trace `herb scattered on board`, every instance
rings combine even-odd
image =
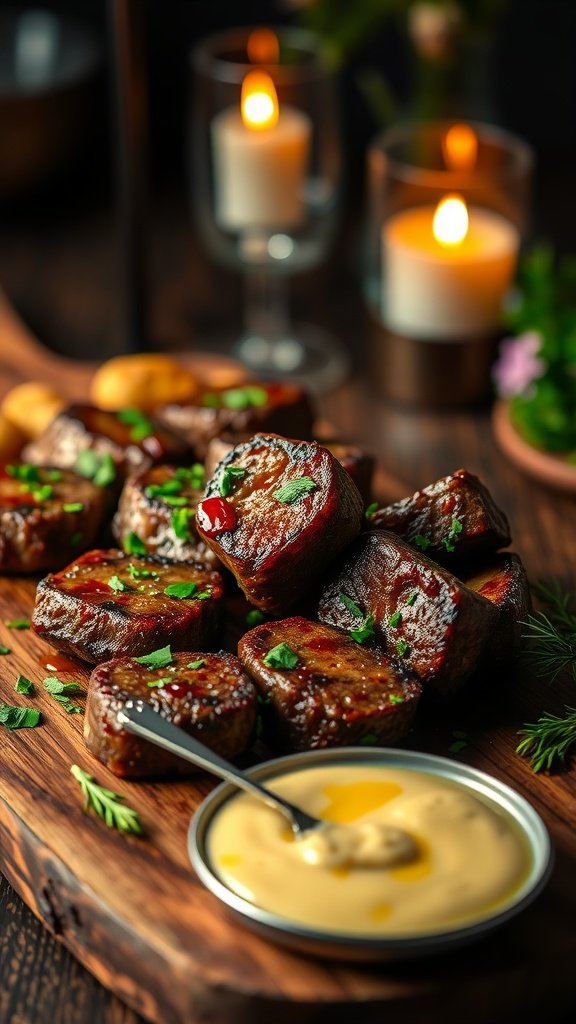
[[[70,695],[77,695],[86,696],[85,691],[81,685],[74,681],[65,683],[56,677],[46,677],[43,682],[43,686],[56,702],[60,704],[67,713],[72,714],[83,714],[84,710],[80,705],[70,699]]]
[[[230,495],[234,489],[237,482],[243,479],[247,474],[247,470],[240,467],[232,466],[227,466],[223,471],[220,481],[220,495],[226,497]]]
[[[143,835],[143,829],[138,812],[123,803],[124,798],[120,794],[98,785],[92,776],[74,764],[70,768],[71,773],[81,787],[84,799],[84,811],[91,809],[103,819],[109,828],[115,828],[123,832],[138,835]]]
[[[172,663],[172,654],[170,644],[164,647],[157,649],[149,654],[134,658],[135,662],[142,664],[151,669],[158,669],[166,667]]]
[[[538,611],[528,616],[524,624],[526,631],[523,635],[530,643],[529,656],[538,676],[546,678],[551,684],[562,672],[568,672],[576,682],[576,614],[574,597],[556,584],[550,587],[539,581],[532,588],[535,595],[545,607],[547,611]],[[519,731],[521,740],[516,749],[517,753],[528,759],[534,772],[549,771],[564,766],[568,755],[576,745],[576,708],[566,705],[564,716],[544,712],[536,722],[525,724]]]
[[[282,503],[287,504],[293,503],[308,494],[317,487],[316,481],[309,477],[305,476],[303,477],[295,478],[289,481],[283,486],[273,493],[273,497]]]
[[[145,556],[148,554],[147,549],[144,543],[135,532],[129,532],[123,539],[123,548],[125,553],[134,556]]]
[[[361,625],[358,629],[353,629],[349,630],[349,634],[357,643],[362,644],[367,640],[371,640],[374,636],[374,615],[368,615],[363,621]]]
[[[3,656],[11,654],[11,649],[4,645],[0,645],[0,656]]]
[[[4,622],[7,628],[18,630],[24,630],[29,629],[31,624],[29,620],[21,618],[23,619],[15,619]]]
[[[264,664],[272,668],[287,669],[293,669],[298,665],[300,660],[298,655],[286,642],[282,642],[270,650],[263,658]]]
[[[35,727],[39,724],[41,716],[40,711],[34,708],[21,707],[0,703],[0,724],[9,729],[31,728]]]
[[[35,696],[35,688],[31,680],[20,674],[19,674],[16,680],[15,687],[14,686],[15,692],[28,696]]]

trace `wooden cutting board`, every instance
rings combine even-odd
[[[273,1019],[276,1024],[332,1021],[414,1024],[423,1020],[445,1024],[493,1024],[520,1015],[528,1022],[546,1010],[548,1020],[576,1004],[576,829],[574,823],[575,776],[535,777],[515,753],[517,723],[525,720],[535,698],[536,684],[524,678],[519,694],[507,679],[511,700],[505,705],[494,681],[447,714],[420,720],[405,746],[460,758],[512,784],[535,804],[551,830],[557,857],[554,875],[543,895],[524,914],[488,939],[456,954],[406,963],[360,966],[300,957],[264,941],[236,922],[196,880],[187,858],[186,835],[191,814],[215,783],[206,777],[184,782],[147,784],[120,782],[89,755],[82,740],[82,716],[66,714],[40,687],[52,650],[28,630],[9,629],[5,622],[32,614],[36,580],[0,577],[0,642],[12,650],[0,659],[0,701],[25,704],[29,701],[13,692],[19,672],[38,684],[33,704],[42,710],[42,725],[35,730],[0,731],[0,869],[41,920],[100,981],[155,1024],[257,1024]],[[44,378],[75,396],[86,395],[91,366],[56,359],[29,337],[10,309],[0,303],[0,370],[3,389],[25,377]],[[80,791],[69,770],[74,762],[93,774],[98,782],[120,792],[139,812],[147,832],[143,838],[127,837],[107,829],[101,820],[82,811]],[[391,499],[405,492],[404,484],[382,475],[381,497]],[[88,672],[79,662],[72,672],[58,671],[62,679],[87,681]],[[455,730],[466,733],[466,745],[458,754],[450,755]]]

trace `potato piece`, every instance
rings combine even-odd
[[[34,439],[38,437],[66,404],[65,398],[44,382],[36,381],[28,381],[14,387],[5,396],[0,407],[0,411],[4,417],[24,434],[26,439]]]
[[[18,458],[20,452],[27,438],[25,434],[0,411],[0,462],[6,462]]]
[[[90,401],[102,409],[114,411],[126,407],[135,407],[149,412],[157,405],[168,401],[181,402],[191,401],[197,394],[199,387],[196,377],[180,363],[168,356],[160,353],[122,355],[112,358],[102,364],[95,372],[90,383]]]

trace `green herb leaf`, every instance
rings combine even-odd
[[[265,406],[268,401],[268,393],[262,388],[255,386],[246,386],[241,388],[231,388],[222,392],[220,397],[222,405],[226,408],[236,410],[241,410],[252,407],[258,407]]]
[[[354,600],[344,593],[340,592],[338,596],[341,601],[345,606],[355,617],[362,618],[363,616],[363,612]]]
[[[448,535],[442,539],[442,543],[447,552],[453,552],[455,549],[455,542],[463,529],[463,525],[461,521],[453,517]]]
[[[158,573],[149,569],[139,568],[131,563],[127,566],[127,573],[134,579],[142,579],[151,578],[157,580],[160,578]]]
[[[81,502],[72,502],[63,504],[63,511],[67,513],[73,513],[80,512],[84,510],[84,504]]]
[[[414,546],[420,550],[424,552],[431,546],[432,542],[430,539],[419,533],[414,537]]]
[[[40,711],[34,708],[28,708],[8,705],[0,702],[0,724],[9,729],[32,728],[36,727],[40,721]]]
[[[138,663],[142,664],[151,669],[158,669],[166,667],[172,663],[172,654],[170,644],[147,654],[133,659]]]
[[[448,747],[448,751],[452,753],[458,753],[465,748],[467,744],[465,740],[456,740]]]
[[[107,486],[115,481],[117,476],[117,472],[116,465],[112,456],[110,453],[99,454],[91,449],[86,449],[80,452],[74,467],[75,471],[80,475],[88,479],[91,479],[96,486],[103,487]]]
[[[516,749],[517,753],[530,760],[533,771],[537,773],[543,770],[551,771],[556,768],[564,766],[568,755],[576,745],[576,708],[565,706],[565,716],[562,717],[547,713],[542,715],[536,723],[526,724],[518,734],[524,737]]]
[[[63,478],[63,474],[60,470],[56,469],[45,469],[44,472],[45,478],[54,483],[61,482]]]
[[[205,659],[200,659],[187,663],[186,667],[191,670],[196,670],[200,668],[206,664]]]
[[[197,583],[190,581],[171,584],[165,587],[163,593],[167,596],[178,599],[185,599],[195,596],[198,589]]]
[[[396,705],[401,704],[405,702],[405,698],[403,696],[396,694],[390,694],[389,699],[390,703]]]
[[[182,490],[183,482],[175,477],[167,480],[159,484],[151,484],[145,487],[145,495],[152,498],[180,495]]]
[[[289,481],[277,491],[273,493],[273,497],[282,503],[288,504],[296,501],[308,494],[313,490],[317,488],[316,482],[309,477],[305,476],[299,478],[295,478]]]
[[[22,618],[20,619],[7,620],[5,624],[8,628],[18,630],[25,630],[30,628],[30,620]]]
[[[4,645],[0,645],[0,656],[10,655],[12,653],[10,648],[9,648]]]
[[[368,519],[379,509],[379,502],[373,502],[367,506],[365,510],[365,518]]]
[[[139,442],[144,440],[154,434],[154,426],[150,420],[140,409],[134,408],[127,408],[117,412],[118,419],[124,424],[132,427],[130,434],[130,439],[135,442]]]
[[[241,467],[231,466],[227,466],[223,471],[220,482],[220,495],[226,497],[232,492],[235,486],[236,482],[242,479],[247,475],[247,471]]]
[[[246,624],[251,627],[259,625],[265,621],[265,617],[262,612],[258,609],[251,609],[246,616]]]
[[[97,815],[103,819],[109,828],[115,828],[123,832],[139,835],[143,834],[143,829],[138,812],[123,803],[123,797],[119,794],[98,785],[92,776],[74,764],[70,770],[72,775],[80,784],[84,799],[84,810],[93,809]]]
[[[35,696],[35,688],[31,680],[20,674],[19,674],[16,680],[15,687],[14,686],[15,692],[23,694],[27,696]]]
[[[403,639],[399,639],[396,643],[396,651],[399,657],[404,657],[408,653],[409,647],[408,643]]]
[[[125,592],[133,591],[134,589],[131,585],[126,583],[120,579],[119,575],[114,575],[108,579],[108,585],[113,591],[118,593]]]
[[[51,498],[54,493],[54,488],[49,484],[43,484],[45,485],[36,486],[32,485],[28,488],[33,497],[37,502],[41,503]],[[64,505],[63,508],[66,510]]]
[[[367,641],[373,639],[374,635],[374,624],[375,620],[373,615],[368,615],[364,620],[358,629],[349,630],[349,634],[357,643],[362,644]]]
[[[191,508],[175,508],[171,516],[171,525],[174,532],[179,539],[186,541],[193,541],[193,536],[191,529],[191,525],[195,516],[195,510]]]
[[[413,593],[409,595],[405,602],[408,606],[412,606],[416,600],[418,595],[418,591],[414,591]]]
[[[28,482],[36,482],[40,480],[40,471],[38,466],[24,463],[19,465],[6,465],[5,469],[7,474],[8,475],[15,479]]]
[[[123,539],[123,549],[126,554],[137,556],[145,556],[148,554],[146,546],[143,541],[139,538],[137,534],[133,532],[129,532]]]
[[[82,531],[76,531],[71,538],[71,542],[74,547],[77,547],[83,541],[84,535]]]
[[[43,686],[52,696],[61,695],[69,695],[73,694],[85,696],[85,691],[81,684],[76,681],[71,681],[67,683],[62,682],[58,677],[46,677],[43,681]]]
[[[84,714],[84,709],[64,694],[53,694],[53,699],[61,705],[64,711],[70,714]]]
[[[359,745],[364,746],[373,746],[378,744],[379,740],[378,736],[374,733],[366,733],[359,741]]]
[[[263,659],[265,665],[273,668],[284,669],[294,669],[299,663],[300,659],[297,653],[285,642],[282,642],[269,650]]]
[[[173,676],[165,676],[155,680],[150,680],[146,683],[148,688],[161,688],[172,681]]]
[[[388,621],[388,626],[395,628],[399,626],[402,622],[402,611],[397,610],[389,616]]]

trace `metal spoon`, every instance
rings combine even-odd
[[[295,836],[299,838],[325,823],[302,810],[260,784],[191,736],[168,721],[161,715],[143,702],[128,700],[118,715],[118,721],[128,731],[196,765],[255,796],[281,812],[287,820]]]

